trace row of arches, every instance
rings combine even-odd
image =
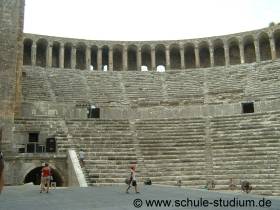
[[[247,35],[240,39],[236,37],[225,40],[219,38],[212,41],[203,41],[199,43],[172,44],[168,45],[164,44],[151,45],[145,44],[140,46],[132,44],[126,45],[117,44],[112,46],[108,45],[100,46],[89,46],[81,42],[76,44],[68,43],[63,44],[56,41],[50,44],[46,39],[42,38],[36,41],[29,38],[24,38],[23,65],[35,65],[43,67],[68,68],[76,69],[111,70],[117,71],[126,70],[141,70],[141,66],[146,66],[148,70],[155,70],[157,66],[163,66],[167,69],[183,69],[188,68],[220,66],[229,65],[234,65],[244,63],[250,63],[280,58],[280,30],[278,29],[270,36],[264,31],[257,36]]]

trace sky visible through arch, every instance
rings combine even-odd
[[[26,0],[25,11],[24,32],[44,35],[87,39],[94,40],[125,40],[129,41],[138,40],[170,40],[187,39],[229,34],[263,28],[268,26],[270,22],[280,23],[280,0]]]

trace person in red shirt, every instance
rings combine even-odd
[[[48,194],[49,190],[51,175],[51,169],[48,164],[49,163],[45,163],[45,166],[42,168],[41,173],[41,189],[40,193],[42,193],[42,191],[45,191],[45,186],[47,186],[47,190],[46,191]]]

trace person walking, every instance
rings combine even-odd
[[[0,193],[1,195],[4,185],[4,159],[3,154],[0,150]]]
[[[42,169],[41,174],[42,178],[41,176],[41,188],[40,192],[41,194],[44,190],[45,192],[45,185],[47,188],[46,193],[50,192],[49,191],[50,183],[51,173],[51,169],[48,164],[49,163],[45,163],[45,165]]]
[[[83,167],[85,166],[84,158],[85,160],[85,154],[83,150],[80,150],[79,155],[79,160],[82,168]]]
[[[126,193],[129,193],[129,189],[131,188],[132,185],[135,189],[135,193],[139,193],[138,189],[137,188],[136,173],[136,168],[135,166],[131,166],[130,169],[130,176],[128,184],[128,188],[126,189]]]

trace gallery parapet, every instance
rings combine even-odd
[[[194,39],[174,40],[148,41],[113,41],[77,39],[30,34],[24,33],[24,65],[29,65],[34,64],[44,67],[88,69],[103,70],[105,65],[107,69],[115,70],[139,70],[143,66],[147,66],[148,70],[155,70],[160,65],[165,66],[166,70],[171,69],[178,69],[200,67],[208,67],[226,65],[231,65],[245,63],[258,62],[264,60],[272,60],[280,57],[280,25],[276,25],[266,28],[221,36],[217,36]],[[64,53],[60,52],[64,46]]]

